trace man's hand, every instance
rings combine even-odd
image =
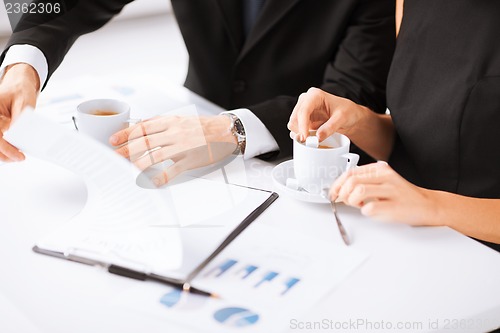
[[[230,131],[230,121],[228,117],[222,116],[166,116],[156,117],[140,123],[114,134],[110,139],[110,143],[115,146],[120,146],[116,151],[121,155],[131,160],[139,169],[144,170],[151,166],[171,159],[174,163],[152,179],[156,186],[162,186],[182,172],[209,165],[218,162],[231,155],[237,147],[237,140]]]
[[[35,107],[40,85],[39,78],[37,73],[32,66],[25,64],[15,64],[8,67],[4,76],[0,83],[0,161],[7,162],[22,161],[26,157],[16,148],[3,139],[3,133],[7,131],[13,121],[19,116],[23,109],[27,106]]]

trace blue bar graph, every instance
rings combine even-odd
[[[242,277],[241,278],[241,279],[245,279],[258,269],[258,267],[253,265],[247,265],[242,269],[238,271],[237,275]]]
[[[222,275],[237,263],[238,261],[231,259],[229,259],[227,260],[221,264],[219,266],[215,267],[206,274],[206,276],[212,276],[219,277]]]
[[[279,273],[275,272],[268,272],[268,273],[264,275],[264,276],[254,287],[254,288],[258,288],[261,285],[266,282],[268,282],[272,281],[275,277],[279,275]]]
[[[300,282],[300,279],[296,278],[289,278],[285,283],[285,290],[280,294],[283,295],[284,295],[290,290],[299,282]]]
[[[263,268],[250,263],[233,259],[222,259],[219,263],[212,267],[204,276],[210,279],[221,279],[232,288],[247,288],[255,290],[260,289],[273,293],[280,296],[285,296],[302,280],[292,275],[275,271],[270,268]]]

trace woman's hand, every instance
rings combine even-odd
[[[377,160],[387,160],[391,153],[395,137],[395,131],[390,115],[378,114],[366,107],[355,103],[351,100],[333,95],[316,88],[310,88],[307,93],[300,95],[298,102],[293,111],[288,124],[288,128],[299,135],[298,140],[304,142],[311,130],[317,130],[316,134],[320,142],[336,132],[346,135],[356,145]]]
[[[434,197],[435,192],[418,187],[407,181],[397,173],[385,162],[378,162],[349,170],[335,181],[330,190],[330,195],[332,199],[338,198],[348,205],[360,208],[363,215],[372,217],[378,220],[403,222],[412,225],[438,225],[440,220],[438,214],[437,201]]]
[[[167,160],[172,160],[174,164],[152,179],[156,186],[162,186],[182,172],[215,163],[229,156],[236,150],[237,140],[230,131],[231,122],[228,117],[221,115],[219,116],[160,116],[137,124],[114,134],[110,139],[111,145],[119,147],[115,150],[122,156],[131,160],[139,169],[144,170],[151,166]]]
[[[12,122],[19,116],[26,106],[35,107],[39,89],[39,78],[34,68],[26,64],[16,64],[7,67],[6,72],[0,83],[0,161],[6,162],[21,161],[26,157],[15,147],[3,139],[3,133],[8,130]]]
[[[343,134],[350,137],[355,126],[358,123],[364,112],[369,111],[366,107],[361,106],[348,99],[336,96],[325,92],[317,88],[310,88],[307,92],[300,95],[296,106],[293,111],[288,124],[288,128],[293,132],[298,133],[300,141],[305,141],[308,135],[310,130],[317,130],[316,134],[320,142],[336,132]]]

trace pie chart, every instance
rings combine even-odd
[[[193,310],[198,309],[204,306],[207,300],[207,297],[185,292],[179,289],[172,289],[171,291],[163,295],[161,299],[160,298],[160,303],[168,308],[182,310]]]
[[[259,319],[259,315],[249,310],[244,308],[234,307],[230,307],[226,308],[222,308],[214,313],[214,319],[218,322],[226,326],[233,327],[244,327],[253,325],[257,323]]]

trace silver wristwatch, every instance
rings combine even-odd
[[[244,127],[241,121],[235,114],[229,113],[224,113],[224,115],[228,117],[231,121],[230,128],[231,133],[236,137],[238,144],[237,148],[235,152],[235,153],[239,153],[244,154],[246,146],[246,135]]]

